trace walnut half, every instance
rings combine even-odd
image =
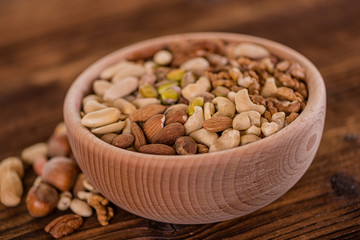
[[[76,230],[82,225],[83,221],[82,217],[78,215],[74,214],[66,214],[68,215],[64,215],[57,218],[51,222],[45,227],[45,231],[51,234],[52,236],[53,237],[57,239],[70,234],[74,232]]]

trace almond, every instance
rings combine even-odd
[[[166,106],[159,104],[152,104],[142,107],[134,112],[134,113],[130,115],[130,120],[134,121],[135,122],[143,122],[147,120],[151,117],[157,114],[160,114],[164,112],[166,108]]]
[[[157,143],[169,145],[173,145],[175,143],[176,139],[184,135],[185,130],[183,125],[179,123],[172,123],[166,126],[162,129],[154,136],[152,140],[153,140],[152,143]]]
[[[131,132],[134,137],[134,146],[138,151],[140,147],[146,144],[146,140],[143,132],[139,126],[139,125],[134,122],[131,125]]]
[[[125,149],[129,147],[133,144],[134,140],[134,136],[131,134],[127,133],[123,133],[113,139],[112,144],[113,145],[117,147]]]
[[[163,114],[156,114],[147,120],[143,126],[143,130],[148,141],[151,142],[152,142],[153,137],[164,127],[165,115]]]
[[[183,155],[196,154],[197,149],[197,145],[196,143],[191,137],[187,136],[183,136],[183,137],[178,138],[175,143],[175,148],[176,152],[180,155]]]
[[[168,124],[177,122],[183,124],[185,123],[188,117],[185,111],[179,110],[172,110],[174,111],[169,111],[166,115],[165,125],[170,125]]]
[[[228,117],[224,116],[215,116],[203,122],[203,128],[204,128],[209,131],[214,132],[218,132],[223,131],[227,129],[232,127],[232,119]]]
[[[148,154],[165,155],[173,155],[175,154],[175,150],[171,147],[163,144],[147,144],[149,145],[144,145],[139,148],[139,152]]]

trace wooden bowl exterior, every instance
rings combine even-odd
[[[287,191],[302,177],[314,158],[322,136],[326,107],[326,94],[323,79],[314,65],[302,55],[291,49],[275,42],[251,36],[227,33],[189,33],[162,37],[138,43],[119,50],[103,58],[91,66],[78,77],[71,87],[66,97],[64,108],[64,116],[73,152],[80,167],[86,176],[103,195],[118,206],[136,215],[162,222],[186,224],[196,224],[222,221],[245,215],[265,206],[277,199]],[[219,39],[240,42],[253,42],[264,46],[277,56],[300,63],[306,69],[309,94],[308,104],[305,109],[293,123],[271,136],[251,144],[220,152],[188,156],[161,156],[141,154],[117,148],[100,140],[80,124],[81,98],[89,92],[92,81],[98,76],[102,69],[123,59],[134,51],[160,46],[171,41],[185,39]]]

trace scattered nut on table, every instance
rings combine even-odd
[[[69,214],[61,216],[50,223],[45,227],[45,231],[50,233],[55,238],[60,238],[70,234],[79,228],[83,222],[82,217],[90,217],[95,209],[98,220],[101,225],[108,225],[110,220],[114,215],[114,210],[107,199],[103,197],[82,173],[79,173],[79,169],[73,157],[67,135],[66,127],[64,123],[60,123],[55,128],[52,135],[46,143],[41,143],[35,144],[23,150],[21,155],[22,159],[15,157],[7,157],[0,162],[0,199],[1,203],[8,207],[14,207],[21,203],[23,192],[23,187],[21,179],[24,175],[24,164],[33,166],[27,169],[33,169],[37,176],[26,195],[26,206],[29,213],[32,217],[42,217],[47,216],[56,210],[64,211],[70,208],[75,214]],[[97,95],[92,95],[83,99],[83,103],[94,101],[101,101]],[[106,133],[108,138],[112,140],[119,135],[112,133]],[[128,123],[129,119],[127,119],[124,124]]]

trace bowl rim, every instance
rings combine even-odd
[[[316,113],[324,103],[326,109],[326,93],[324,81],[320,73],[313,63],[300,53],[280,43],[263,38],[244,34],[221,32],[197,32],[195,33],[183,33],[163,36],[142,41],[123,47],[101,58],[86,68],[75,80],[70,87],[66,95],[64,105],[64,117],[66,125],[72,125],[78,127],[82,134],[99,147],[103,148],[123,154],[127,154],[129,158],[134,157],[138,159],[147,159],[153,161],[164,161],[176,160],[180,162],[196,158],[200,161],[208,161],[214,158],[223,156],[224,153],[232,155],[239,153],[241,151],[249,151],[251,148],[256,151],[261,145],[269,144],[294,131],[301,122],[305,122],[310,115]],[[270,136],[261,139],[255,142],[245,145],[221,151],[203,154],[187,155],[158,155],[139,153],[116,147],[102,140],[89,131],[88,128],[81,125],[80,111],[82,102],[78,103],[76,98],[81,94],[78,89],[83,88],[83,82],[87,82],[93,71],[99,71],[115,63],[111,61],[120,55],[125,56],[130,53],[140,49],[145,49],[154,45],[159,45],[178,40],[183,40],[185,39],[222,39],[226,41],[237,42],[248,42],[258,44],[268,49],[270,48],[275,49],[285,55],[295,59],[307,72],[306,75],[309,76],[311,71],[314,81],[310,86],[308,78],[304,79],[308,87],[308,101],[305,108],[298,117],[292,123]],[[318,85],[317,90],[313,89],[314,84]],[[81,101],[84,96],[82,94]]]

